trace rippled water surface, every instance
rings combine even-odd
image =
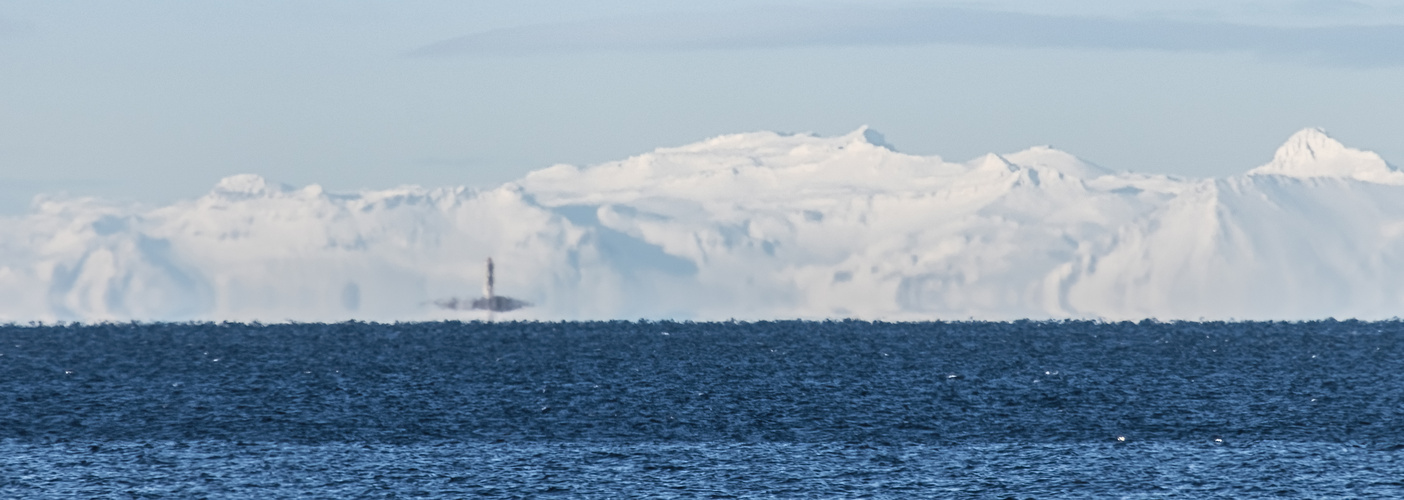
[[[880,324],[857,322],[687,323],[483,323],[234,325],[124,325],[0,327],[0,497],[411,497],[415,496],[886,497],[1404,497],[1404,323],[1328,322],[1307,323],[936,323]]]

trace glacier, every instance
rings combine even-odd
[[[350,193],[328,193],[318,186],[289,187],[252,175],[228,176],[202,197],[154,207],[88,198],[38,197],[27,215],[0,217],[0,322],[127,321],[405,321],[484,318],[483,312],[438,310],[433,300],[474,295],[483,279],[482,261],[491,256],[498,262],[497,290],[537,304],[499,319],[698,319],[852,318],[894,320],[1127,319],[1236,319],[1391,318],[1404,311],[1404,173],[1376,154],[1346,147],[1317,128],[1293,134],[1267,164],[1224,178],[1192,178],[1108,170],[1048,146],[961,162],[899,152],[866,126],[841,137],[761,132],[727,135],[592,166],[554,165],[493,189],[403,187]]]

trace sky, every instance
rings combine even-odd
[[[0,215],[28,212],[36,196],[87,196],[154,204],[200,196],[225,176],[250,172],[291,185],[319,184],[335,192],[405,185],[491,187],[556,163],[589,165],[729,133],[768,130],[838,135],[868,124],[904,153],[940,155],[951,162],[1049,144],[1111,169],[1201,177],[1236,175],[1268,161],[1276,147],[1297,129],[1322,126],[1343,143],[1404,161],[1404,2],[1331,0],[1108,1],[1102,0],[881,1],[653,0],[380,1],[340,0],[205,2],[134,0],[121,2],[0,0]]]

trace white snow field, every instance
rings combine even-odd
[[[326,193],[318,186],[285,188],[251,175],[229,176],[202,198],[156,208],[119,205],[91,199],[40,199],[30,214],[0,220],[0,321],[252,320],[285,321],[480,319],[485,312],[438,310],[429,301],[478,295],[489,255],[497,261],[497,291],[537,304],[498,319],[714,319],[855,318],[891,320],[1061,318],[1140,319],[1229,319],[1390,318],[1404,313],[1404,173],[1373,153],[1348,148],[1314,128],[1296,133],[1267,164],[1228,178],[1196,179],[1109,171],[1047,146],[959,163],[895,152],[874,131],[863,128],[838,138],[764,132],[729,135],[590,167],[556,165],[492,190],[411,187],[354,193]]]

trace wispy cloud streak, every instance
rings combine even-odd
[[[902,46],[942,44],[1027,48],[1117,49],[1198,52],[1247,52],[1266,57],[1336,65],[1372,67],[1404,65],[1404,26],[1273,27],[1223,23],[1162,20],[1133,20],[1055,16],[949,8],[867,9],[811,9],[793,8],[644,16],[500,29],[446,40],[411,51],[416,56],[511,55],[560,52],[713,50],[829,46]]]

